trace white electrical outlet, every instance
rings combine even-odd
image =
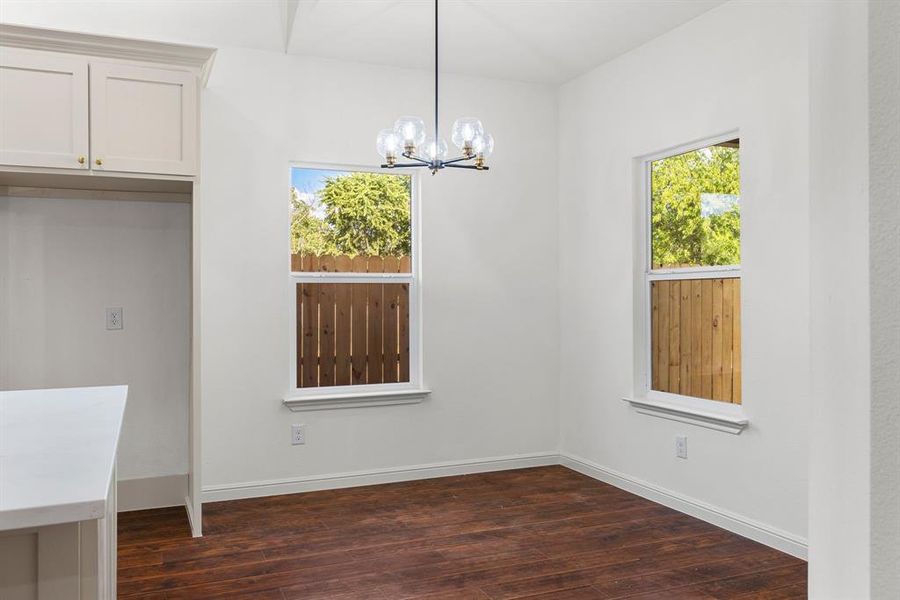
[[[677,435],[676,438],[676,457],[683,459],[687,459],[687,437],[684,435]]]
[[[291,441],[292,445],[304,445],[306,437],[305,434],[305,425],[300,424],[296,424],[291,426]]]
[[[106,309],[106,330],[123,330],[123,307],[112,307]]]

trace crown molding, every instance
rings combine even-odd
[[[205,85],[217,51],[215,48],[168,43],[111,36],[105,36],[0,23],[0,46],[84,55],[133,61],[160,63],[185,67],[196,71],[200,77],[201,85]]]

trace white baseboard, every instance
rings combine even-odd
[[[188,474],[179,474],[146,478],[122,480],[117,481],[117,503],[119,512],[178,506],[182,505],[187,492]]]
[[[559,457],[559,464],[588,476],[699,519],[802,559],[806,560],[808,551],[807,540],[800,537],[707,503],[697,500],[601,466],[586,459],[562,452]]]
[[[221,485],[204,486],[202,496],[203,502],[211,502],[353,487],[476,473],[507,470],[559,464],[559,455],[554,452],[517,455],[464,461],[456,461],[383,469],[342,473],[319,476],[312,476]]]

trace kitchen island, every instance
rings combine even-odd
[[[0,392],[0,598],[7,600],[108,600],[116,597],[116,456],[127,395],[127,386],[98,387]]]

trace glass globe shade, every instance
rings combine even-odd
[[[477,155],[487,157],[492,154],[494,147],[494,140],[492,134],[484,134],[476,137],[472,142],[473,152]]]
[[[378,153],[382,158],[386,159],[390,157],[396,158],[403,150],[403,143],[399,135],[393,129],[383,129],[378,134],[376,140],[376,149]]]
[[[394,130],[399,135],[402,146],[408,146],[419,147],[425,140],[426,135],[424,121],[420,118],[411,116],[402,116],[395,123]]]
[[[479,119],[470,117],[458,118],[454,123],[452,129],[452,135],[451,139],[454,145],[461,150],[472,144],[473,140],[484,132],[482,123]]]
[[[448,146],[445,140],[441,138],[435,143],[434,138],[429,138],[421,148],[420,155],[423,158],[430,161],[443,160],[447,154]]]

